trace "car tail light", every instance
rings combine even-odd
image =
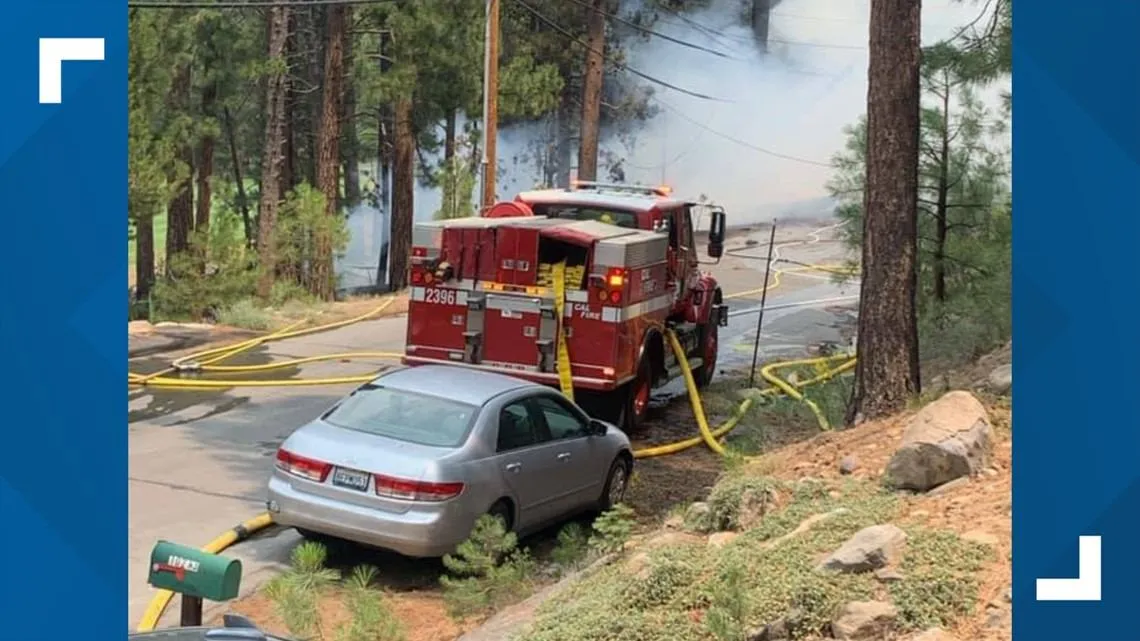
[[[276,457],[276,467],[288,473],[317,482],[324,482],[332,468],[332,464],[300,456],[283,449],[278,449]]]
[[[458,496],[464,489],[464,483],[438,483],[408,480],[377,474],[375,478],[375,493],[381,497],[412,501],[424,501],[435,502],[444,501]]]

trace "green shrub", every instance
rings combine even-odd
[[[708,503],[710,508],[709,527],[713,530],[731,530],[740,527],[741,506],[747,501],[760,501],[769,504],[780,483],[765,477],[757,477],[737,473],[727,475],[717,482],[709,496]]]
[[[580,522],[570,522],[559,531],[555,547],[551,553],[551,560],[557,565],[563,568],[574,568],[580,565],[589,552],[589,534]]]
[[[598,516],[593,525],[593,533],[589,541],[589,547],[602,554],[620,552],[628,541],[632,533],[634,524],[634,512],[631,508],[623,504],[619,504]]]
[[[240,328],[263,331],[271,328],[273,320],[272,314],[267,310],[263,308],[252,298],[246,298],[220,310],[217,315],[218,323]]]
[[[243,239],[232,231],[232,217],[220,216],[213,221],[208,235],[197,231],[191,235],[190,246],[187,251],[168,257],[165,275],[157,279],[151,293],[155,320],[198,320],[216,315],[222,310],[253,294],[256,281],[256,255],[246,245]]]
[[[531,591],[536,564],[528,553],[518,548],[516,534],[507,531],[501,520],[486,515],[479,518],[469,538],[457,547],[456,553],[444,556],[443,562],[450,574],[441,577],[440,581],[449,611],[453,617],[462,618],[499,608],[524,597]]]
[[[907,553],[903,560],[902,569],[905,579],[892,585],[890,590],[893,601],[899,610],[900,620],[904,628],[914,630],[936,627],[949,627],[958,618],[971,612],[977,600],[979,585],[977,574],[991,555],[991,551],[983,545],[963,540],[952,532],[918,529],[908,533]]]

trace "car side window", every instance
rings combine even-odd
[[[497,441],[497,452],[504,452],[518,449],[539,443],[539,431],[532,414],[522,400],[504,407],[500,413]]]
[[[535,398],[534,402],[544,418],[552,439],[559,440],[583,437],[588,434],[588,426],[579,416],[563,403],[553,397],[544,395]]]

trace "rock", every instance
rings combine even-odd
[[[666,518],[663,524],[664,530],[679,531],[683,530],[685,526],[685,520],[684,515],[678,514],[673,514]]]
[[[1012,611],[1008,608],[1003,608],[989,607],[986,611],[987,616],[985,626],[986,628],[993,629],[1007,628],[1012,626]]]
[[[892,583],[904,580],[905,577],[898,569],[886,567],[888,568],[881,568],[875,571],[874,575],[880,582],[887,583]]]
[[[687,509],[683,517],[683,522],[686,529],[705,530],[711,525],[711,508],[706,502],[693,502]]]
[[[852,602],[845,605],[832,622],[831,626],[833,638],[843,641],[866,641],[884,639],[893,630],[898,616],[896,608],[892,604],[883,602],[869,601],[865,602]]]
[[[985,408],[972,394],[962,391],[952,391],[921,409],[910,421],[904,433],[901,445],[890,460],[885,471],[885,482],[896,489],[923,492],[957,479],[978,474],[989,465],[991,455],[994,432]]]
[[[849,573],[857,573],[877,570],[892,564],[898,560],[904,550],[907,536],[899,527],[890,524],[873,526],[860,530],[829,556],[821,565],[820,569]]]
[[[963,477],[938,486],[928,491],[926,495],[933,497],[942,496],[958,488],[969,484],[970,480],[968,477]]]
[[[910,641],[959,641],[956,637],[945,631],[940,628],[930,628],[911,638]]]
[[[802,620],[804,614],[799,610],[794,610],[783,617],[749,632],[745,638],[749,641],[780,641],[792,638],[792,633]]]
[[[839,473],[845,475],[850,475],[859,467],[857,459],[851,455],[847,455],[840,460],[839,467]]]
[[[1012,388],[1012,364],[1006,364],[997,367],[990,373],[987,379],[987,388],[992,392],[996,394],[1003,395],[1008,394]]]
[[[761,521],[775,501],[776,497],[774,491],[770,489],[761,489],[747,488],[741,494],[739,511],[737,518],[737,524],[740,529],[748,529]]]
[[[718,532],[709,536],[707,543],[710,548],[718,549],[721,548],[735,540],[740,535],[735,532]]]
[[[1003,593],[1003,597],[1007,603],[1012,603],[1012,588],[1006,588]]]

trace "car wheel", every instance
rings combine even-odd
[[[626,491],[631,470],[631,462],[624,456],[619,456],[611,466],[599,504],[600,510],[605,511],[611,509],[624,501]]]
[[[502,523],[506,531],[511,531],[513,524],[512,512],[509,505],[505,501],[500,500],[489,509],[488,515]]]

